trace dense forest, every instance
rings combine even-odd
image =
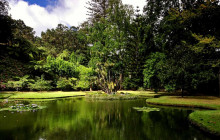
[[[33,28],[26,26],[22,20],[16,20],[12,19],[8,12],[10,7],[9,6],[7,0],[0,0],[0,90],[102,90],[107,93],[111,94],[123,89],[130,90],[152,89],[156,92],[160,90],[164,90],[169,92],[178,91],[184,91],[188,93],[198,93],[218,95],[219,86],[220,60],[220,4],[218,0],[147,0],[142,13],[138,7],[133,7],[129,5],[125,5],[119,0],[89,0],[87,6],[89,19],[77,27],[70,27],[60,24],[54,29],[49,29],[41,33],[41,37],[36,36]]]

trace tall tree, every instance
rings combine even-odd
[[[0,45],[8,44],[12,37],[12,32],[11,30],[12,26],[11,28],[12,21],[11,17],[8,16],[9,5],[7,0],[0,0],[0,43],[1,43]],[[1,48],[3,49],[2,46]]]
[[[104,20],[107,16],[107,11],[109,7],[109,0],[92,0],[87,2],[88,8],[87,6],[88,12],[87,16],[88,15],[89,16],[88,21],[89,19],[90,24],[92,24],[96,22],[100,21],[101,18],[104,18]]]
[[[49,50],[50,50],[50,54],[56,56],[60,53],[61,53],[66,49],[70,51],[75,51],[79,49],[80,47],[78,44],[77,33],[78,29],[75,27],[74,26],[69,28],[66,26],[61,24],[57,24],[59,25],[55,28],[57,29],[48,29],[46,32],[42,32],[41,37],[42,37],[42,41],[45,47]]]

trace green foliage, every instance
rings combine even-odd
[[[137,84],[141,82],[139,82],[140,80],[140,79],[136,77],[133,76],[133,78],[130,74],[129,76],[124,78],[123,81],[123,83],[122,84],[124,89],[128,90],[133,89],[131,90],[136,90],[137,88],[137,87],[141,86]]]
[[[24,77],[19,77],[15,78],[19,80],[15,81],[8,81],[7,86],[9,88],[16,89],[17,91],[28,87],[28,84],[33,81],[32,79],[28,79],[29,77],[29,75],[25,75]]]
[[[160,73],[164,66],[164,62],[166,57],[165,54],[157,52],[152,54],[151,54],[147,60],[145,66],[145,68],[143,72],[144,78],[144,86],[147,88],[153,88],[157,89],[161,87],[161,80]]]
[[[47,31],[46,32],[42,32],[41,37],[42,35],[42,41],[43,41],[42,45],[46,48],[54,51],[49,51],[49,54],[55,56],[56,56],[61,52],[62,52],[67,49],[69,51],[74,51],[78,50],[80,46],[77,37],[77,28],[73,26],[71,27],[70,28],[62,24],[57,24],[59,25],[55,28],[57,29],[47,29]]]
[[[140,88],[139,86],[138,91],[145,91],[145,88],[141,87]]]
[[[176,84],[168,84],[164,86],[164,87],[167,92],[172,92],[176,90]]]
[[[216,76],[217,72],[216,68],[220,66],[219,53],[215,50],[220,48],[220,13],[220,5],[218,1],[189,1],[163,0],[155,2],[155,0],[148,0],[144,8],[144,13],[140,15],[138,7],[135,11],[131,6],[123,4],[121,0],[110,0],[99,1],[91,0],[88,4],[88,11],[89,19],[78,27],[70,27],[60,24],[54,29],[49,29],[42,33],[41,37],[35,37],[33,28],[26,26],[22,20],[13,20],[8,15],[8,3],[4,0],[0,4],[1,9],[0,12],[0,32],[1,36],[0,41],[0,80],[1,89],[5,89],[5,83],[9,82],[8,86],[19,90],[27,88],[27,82],[20,79],[16,81],[11,81],[14,76],[22,77],[28,73],[33,77],[44,74],[54,87],[63,90],[73,89],[84,90],[95,88],[101,89],[107,93],[114,93],[120,89],[129,89],[136,90],[140,87],[149,88],[153,89],[157,91],[162,88],[170,92],[179,89],[191,91],[196,90],[203,85],[207,87],[217,80]],[[30,84],[31,89],[38,90],[44,90],[51,89],[50,82],[46,81],[42,78],[38,78],[36,82]]]
[[[40,77],[36,77],[36,81],[34,83],[30,83],[29,86],[30,89],[33,90],[37,90],[41,91],[44,90],[48,90],[52,89],[51,82],[52,81],[49,81],[45,80],[43,75]]]
[[[77,68],[79,72],[80,72],[78,81],[76,83],[76,88],[85,89],[92,88],[95,83],[95,82],[97,78],[95,74],[95,71],[91,68],[90,67],[88,68],[82,65],[81,65]]]
[[[72,78],[66,79],[68,78],[61,78],[63,77],[59,78],[59,80],[57,82],[57,88],[60,89],[65,90],[69,90],[74,89],[76,80],[78,80],[76,78]]]
[[[77,65],[76,64],[64,59],[61,54],[61,57],[53,58],[55,57],[49,56],[47,57],[47,61],[45,65],[44,64],[44,69],[49,72],[52,72],[59,75],[60,76],[77,77],[78,77]]]

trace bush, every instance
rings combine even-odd
[[[62,90],[69,90],[73,88],[74,88],[75,84],[75,81],[78,79],[74,78],[68,78],[70,79],[64,78],[59,78],[59,80],[57,82],[57,88],[61,89]]]
[[[32,79],[28,79],[29,77],[29,75],[25,75],[24,77],[17,77],[15,78],[19,80],[15,81],[8,81],[7,86],[9,88],[11,88],[17,90],[17,91],[28,87],[28,84],[32,81],[34,81]]]
[[[145,88],[141,87],[140,88],[139,86],[138,91],[145,91]]]
[[[44,90],[48,90],[52,89],[51,82],[53,81],[48,81],[44,79],[43,75],[40,77],[35,78],[37,79],[34,83],[30,83],[29,86],[30,89],[33,90],[40,90],[40,91]]]
[[[166,85],[164,86],[166,91],[168,92],[172,92],[175,91],[176,87],[176,85],[174,84],[168,84],[170,85]]]

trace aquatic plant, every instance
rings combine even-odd
[[[160,109],[159,108],[145,107],[134,107],[132,108],[138,111],[149,112],[156,111],[160,111]]]
[[[36,104],[31,104],[27,105],[21,104],[16,104],[16,105],[5,108],[0,109],[0,111],[6,111],[4,110],[13,111],[29,111],[41,109],[45,108],[45,106],[40,106]]]

